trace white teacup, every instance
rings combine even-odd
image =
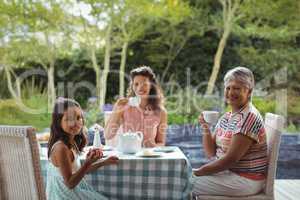
[[[135,107],[138,107],[140,105],[141,99],[140,97],[136,96],[134,97],[130,97],[128,103],[128,105]]]
[[[219,112],[215,111],[203,111],[202,113],[205,121],[210,124],[216,124],[218,120],[219,116]]]

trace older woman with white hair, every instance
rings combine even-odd
[[[225,84],[224,94],[226,102],[230,107],[231,111],[225,113],[218,121],[214,133],[210,133],[209,124],[205,122],[202,113],[199,117],[199,122],[203,130],[203,147],[206,155],[211,161],[197,169],[193,169],[193,193],[199,195],[213,195],[236,196],[243,196],[252,195],[260,192],[263,188],[265,183],[267,164],[267,151],[266,136],[262,118],[260,114],[251,102],[251,98],[254,86],[254,77],[252,72],[248,69],[244,67],[237,67],[228,71],[224,78],[224,86]]]

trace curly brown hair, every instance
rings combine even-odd
[[[159,84],[156,79],[156,77],[153,71],[150,67],[146,66],[141,66],[130,71],[130,84],[127,90],[127,97],[134,97],[135,95],[134,91],[133,90],[133,81],[135,77],[136,76],[140,75],[149,78],[151,85],[151,86],[148,98],[148,102],[152,108],[152,109],[157,110],[161,110],[164,105],[164,96],[161,88]]]

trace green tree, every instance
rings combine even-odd
[[[241,5],[244,12],[239,24],[237,24],[234,30],[236,35],[237,35],[241,38],[243,42],[237,50],[242,58],[244,60],[254,66],[259,70],[258,66],[262,66],[260,72],[264,74],[273,70],[277,70],[283,67],[286,67],[295,72],[299,70],[299,48],[298,39],[300,35],[300,16],[299,12],[300,8],[300,3],[292,0],[276,1],[267,0],[265,1],[254,0],[248,5]]]
[[[170,70],[172,67],[172,72],[175,72],[175,66],[178,68],[181,66],[175,65],[177,64],[173,65],[175,60],[182,51],[189,40],[194,37],[201,37],[207,31],[208,27],[208,16],[207,5],[201,1],[193,1],[192,0],[193,4],[188,4],[185,2],[179,1],[175,1],[171,4],[168,4],[168,12],[164,14],[164,17],[157,22],[154,27],[155,33],[160,36],[154,38],[148,45],[153,51],[149,57],[152,62],[158,63],[162,63],[163,71],[161,74],[160,79],[161,82],[165,82],[167,77],[169,78],[173,75],[170,75]],[[150,33],[154,35],[154,33]]]
[[[27,2],[16,4],[17,3],[6,4],[13,10],[15,10],[15,17],[10,22],[14,28],[10,33],[10,37],[7,38],[10,48],[6,53],[10,59],[7,62],[13,63],[7,66],[22,64],[31,61],[38,63],[44,68],[47,73],[48,99],[48,105],[50,109],[53,105],[56,95],[54,80],[54,73],[55,63],[59,56],[68,52],[68,39],[67,41],[69,19],[66,13],[59,3],[49,2],[48,3],[36,1],[37,2]],[[11,67],[10,70],[6,70],[9,83],[10,88],[10,76],[8,72],[13,72]],[[12,15],[9,11],[7,14]]]
[[[9,44],[10,38],[14,36],[17,31],[20,31],[22,22],[19,17],[24,11],[24,4],[18,4],[11,2],[7,2],[1,1],[0,4],[0,33],[0,64],[6,77],[8,89],[11,96],[16,100],[20,98],[20,86],[19,81],[16,75],[13,70],[15,67],[11,61],[11,57]],[[16,88],[13,85],[12,76],[15,76]],[[11,53],[15,53],[12,50]]]
[[[241,13],[243,12],[241,9],[242,0],[219,0],[222,6],[222,16],[220,20],[220,18],[217,13],[214,20],[218,23],[217,24],[218,28],[220,28],[222,32],[221,36],[216,53],[214,57],[214,62],[211,74],[208,83],[207,87],[206,92],[207,95],[211,95],[213,92],[214,87],[220,70],[222,58],[223,53],[226,46],[227,41],[232,31],[234,25],[240,18]],[[222,22],[221,24],[219,23],[222,18]]]
[[[58,58],[62,55],[67,54],[70,50],[69,36],[71,29],[68,24],[71,24],[71,18],[62,6],[63,4],[51,1],[48,4],[39,2],[35,3],[31,3],[31,8],[29,17],[33,19],[33,23],[30,27],[30,31],[28,36],[34,41],[36,41],[32,46],[34,51],[34,55],[33,59],[40,64],[47,71],[48,85],[48,106],[52,107],[56,98],[56,93],[54,77],[55,63]]]
[[[147,19],[149,7],[153,5],[151,1],[143,0],[139,1],[129,0],[125,0],[119,7],[118,15],[116,16],[115,25],[116,28],[119,29],[119,38],[116,34],[114,37],[117,37],[119,41],[117,41],[121,47],[121,59],[119,69],[119,96],[124,96],[125,90],[125,81],[124,79],[126,62],[127,58],[127,54],[129,43],[134,41],[144,34],[145,29],[149,24],[149,18]]]
[[[115,10],[116,2],[108,0],[103,0],[99,1],[95,0],[83,0],[82,2],[91,9],[87,16],[81,15],[81,22],[83,26],[80,36],[80,41],[81,45],[86,47],[89,53],[93,68],[96,73],[96,93],[98,101],[97,101],[100,108],[104,105],[105,101],[107,86],[107,79],[110,68],[110,62],[112,47],[112,33],[115,15]],[[100,66],[97,57],[97,52],[99,52],[103,49],[104,50],[103,63],[103,67]]]

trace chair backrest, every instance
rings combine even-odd
[[[278,155],[281,137],[281,133],[283,126],[284,122],[284,118],[282,116],[270,113],[266,113],[265,120],[265,128],[267,136],[268,156],[268,167],[266,185],[264,193],[269,196],[273,196],[274,194],[274,181],[276,174]]]
[[[4,126],[0,125],[0,199],[13,199],[24,200],[22,199],[35,200],[42,200],[46,199],[41,172],[40,164],[39,151],[34,129],[32,127],[18,126]]]

